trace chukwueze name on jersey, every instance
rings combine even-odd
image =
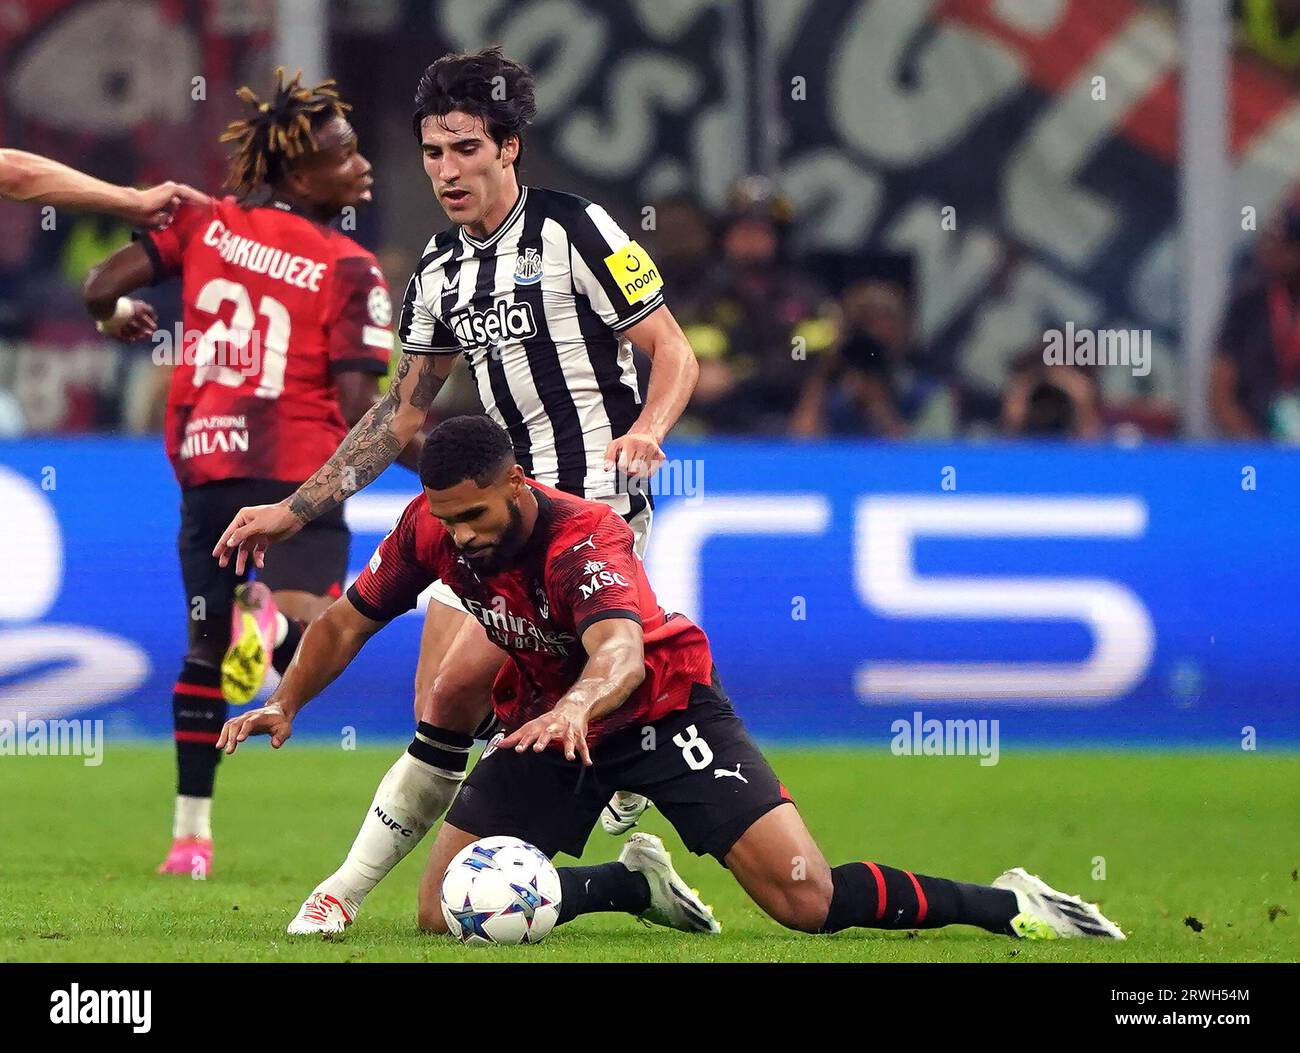
[[[626,234],[602,207],[577,196],[537,187],[521,187],[519,198],[501,225],[487,238],[479,241],[459,226],[437,234],[428,245],[405,293],[399,328],[402,349],[411,354],[461,353],[465,357],[486,413],[509,432],[517,459],[528,475],[554,481],[557,489],[591,499],[617,493],[616,472],[603,468],[607,444],[630,429],[640,414],[642,399],[630,342],[620,334],[664,304],[662,276],[646,251]]]

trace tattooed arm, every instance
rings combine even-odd
[[[387,393],[354,427],[331,458],[288,499],[289,508],[302,526],[336,507],[351,494],[367,486],[393,462],[421,428],[431,404],[454,366],[456,356],[451,354],[413,356],[403,352]]]
[[[456,354],[416,355],[402,353],[387,394],[359,420],[340,445],[335,454],[288,498],[278,504],[243,507],[224,532],[212,553],[224,567],[234,555],[238,572],[242,573],[251,554],[256,567],[262,567],[266,548],[295,535],[303,526],[341,504],[348,497],[373,482],[418,434],[432,403],[456,363]]]

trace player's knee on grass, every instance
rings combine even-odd
[[[781,875],[765,884],[761,900],[758,895],[753,896],[761,907],[776,921],[788,928],[812,934],[820,931],[829,913],[833,891],[831,872],[827,866],[811,867],[803,874],[797,860],[791,865],[791,875]]]
[[[417,921],[421,930],[431,934],[443,934],[449,931],[441,910],[441,886],[443,877],[453,858],[468,845],[479,839],[479,835],[470,834],[444,822],[432,847],[419,883],[417,905]]]
[[[417,914],[418,927],[424,932],[438,935],[447,933],[448,929],[441,907],[440,888],[434,888],[430,891],[422,884],[419,892]]]
[[[430,935],[447,935],[448,929],[439,904],[435,902],[432,906],[421,904],[418,910],[418,924],[421,931]]]

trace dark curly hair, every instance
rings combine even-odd
[[[230,123],[218,141],[237,144],[225,186],[244,196],[263,184],[276,185],[281,181],[294,160],[316,149],[315,132],[335,117],[343,117],[351,107],[340,99],[334,80],[327,80],[314,87],[301,86],[301,70],[286,83],[284,67],[276,67],[273,90],[265,102],[250,87],[242,85],[236,96],[248,107],[249,115],[244,119]]]
[[[421,141],[421,123],[428,116],[443,117],[454,110],[481,118],[488,133],[499,149],[510,136],[518,138],[520,146],[515,165],[522,158],[523,132],[536,115],[535,84],[532,72],[526,67],[506,57],[499,45],[473,53],[451,53],[444,55],[426,68],[417,86],[412,128],[417,141]]]
[[[419,463],[419,476],[423,486],[435,490],[448,489],[467,479],[471,479],[480,487],[486,487],[497,479],[504,469],[515,463],[513,447],[507,432],[489,418],[482,415],[463,415],[447,419],[430,432],[424,444]]]

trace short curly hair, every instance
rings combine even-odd
[[[426,68],[419,82],[415,95],[412,128],[417,141],[422,139],[421,124],[429,116],[443,117],[454,110],[481,118],[489,135],[500,148],[509,137],[518,137],[520,147],[514,163],[518,165],[523,150],[523,132],[536,115],[535,82],[532,72],[525,66],[506,57],[499,45],[471,53],[451,53],[444,55]]]
[[[450,418],[435,427],[426,438],[419,461],[419,474],[422,486],[435,490],[448,489],[470,478],[480,487],[486,487],[497,479],[502,471],[515,463],[513,447],[507,432],[485,415],[464,415]]]

